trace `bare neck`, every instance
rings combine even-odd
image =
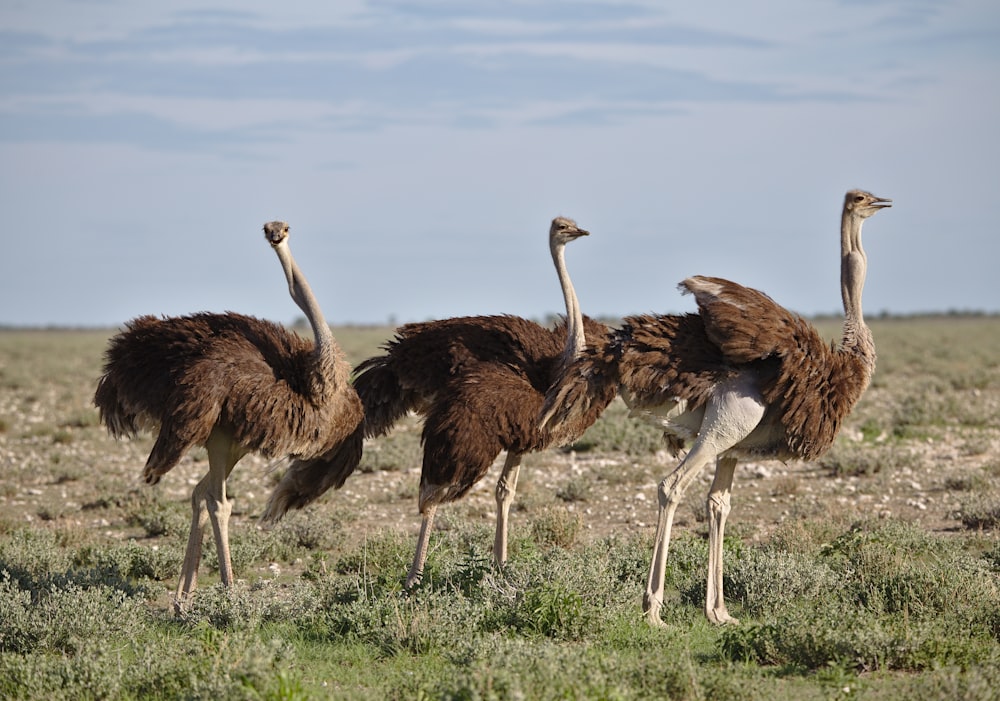
[[[551,252],[564,297],[566,308],[567,337],[563,355],[565,363],[575,359],[584,350],[585,340],[582,312],[565,263],[565,243],[551,245]]]
[[[332,333],[313,293],[305,277],[297,265],[286,243],[282,242],[274,248],[285,272],[291,297],[303,312],[311,325],[315,342],[315,353],[318,358],[332,358],[334,354],[334,341]]]
[[[842,345],[843,349],[863,355],[874,366],[874,343],[870,331],[864,322],[862,306],[862,295],[867,269],[867,259],[862,245],[861,236],[864,219],[845,211],[842,218],[841,233],[841,286],[845,316]]]

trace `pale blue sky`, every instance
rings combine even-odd
[[[0,261],[0,324],[115,326],[136,315],[234,310],[286,322],[299,316],[260,229],[265,220],[284,219],[292,225],[292,248],[332,323],[383,323],[482,313],[513,313],[538,319],[563,309],[547,248],[547,223],[558,214],[572,217],[594,234],[571,244],[567,258],[584,310],[597,316],[694,309],[675,284],[690,274],[720,275],[756,287],[805,314],[839,312],[839,210],[844,191],[859,186],[896,202],[865,226],[870,271],[863,301],[868,313],[1000,309],[1000,6],[993,0],[874,0],[683,3],[642,0],[628,2],[250,1],[4,0],[0,11],[0,205],[8,225]]]

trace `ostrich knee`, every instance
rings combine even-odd
[[[498,480],[495,490],[495,496],[498,506],[512,501],[516,493],[516,484],[509,483],[505,476],[501,476]]]
[[[675,474],[665,478],[659,483],[657,493],[658,499],[658,503],[660,510],[669,510],[672,514],[682,501],[684,491],[679,476]]]
[[[731,510],[731,498],[729,493],[723,494],[709,494],[706,503],[706,513],[710,523],[720,521],[724,523]]]

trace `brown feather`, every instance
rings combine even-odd
[[[694,295],[707,336],[729,362],[739,365],[781,354],[791,335],[801,328],[802,319],[779,305],[764,293],[721,278],[697,276],[684,280],[680,285],[681,290]]]
[[[337,391],[348,384],[349,367],[344,360],[325,383],[316,377],[326,371],[315,367],[312,342],[268,321],[234,313],[219,314],[201,313],[187,316],[164,318],[142,316],[128,323],[125,330],[111,339],[105,355],[104,373],[98,383],[94,401],[107,428],[116,437],[134,436],[142,428],[159,432],[144,469],[144,477],[152,484],[173,467],[190,447],[204,443],[215,425],[224,426],[242,448],[271,458],[287,456],[308,459],[324,455],[350,434],[361,421],[361,405],[355,393]]]
[[[277,521],[289,510],[302,508],[330,489],[340,489],[360,462],[363,448],[364,428],[363,422],[359,422],[355,430],[330,451],[322,456],[309,459],[299,458],[293,459],[278,485],[273,491],[261,519],[265,523]]]
[[[682,282],[681,287],[695,296],[706,333],[727,361],[737,367],[771,359],[777,363],[777,372],[765,373],[760,389],[766,403],[775,407],[785,434],[782,446],[776,448],[777,453],[804,459],[820,457],[832,445],[842,423],[869,384],[871,372],[865,359],[849,349],[834,350],[808,321],[779,305],[762,292],[719,278],[696,276]]]
[[[577,439],[597,418],[613,397],[613,392],[602,406],[599,401],[557,431],[541,431],[536,420],[544,397],[560,366],[566,335],[564,322],[550,330],[513,315],[456,318],[403,325],[384,347],[386,354],[366,360],[358,366],[355,387],[365,408],[365,436],[374,437],[386,434],[398,419],[411,410],[424,416],[421,493],[437,504],[458,499],[483,477],[501,451],[531,452]],[[584,321],[588,341],[605,336],[608,328],[586,317]],[[422,498],[421,511],[428,505]]]
[[[870,377],[864,361],[851,353],[833,351],[809,322],[779,307],[764,295],[748,288],[747,304],[735,304],[738,285],[725,280],[727,299],[698,297],[701,314],[669,315],[642,315],[626,317],[621,328],[608,333],[557,376],[541,413],[551,415],[551,424],[574,420],[596,400],[606,407],[608,394],[620,390],[629,396],[632,410],[651,409],[684,399],[692,411],[703,405],[716,387],[749,366],[755,367],[764,401],[774,406],[785,433],[772,448],[777,456],[814,459],[830,448],[842,423],[867,387]],[[748,309],[759,315],[760,323],[752,326],[745,314]],[[726,343],[715,342],[712,337],[730,340]]]
[[[713,388],[719,383],[735,375],[735,368],[727,362],[717,346],[709,339],[702,319],[696,314],[680,315],[643,315],[626,317],[618,339],[621,349],[620,370],[622,385],[635,400],[634,408],[641,409],[683,399],[688,401],[691,408],[699,407],[706,402]]]

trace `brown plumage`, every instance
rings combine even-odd
[[[204,313],[166,318],[143,316],[128,322],[125,329],[110,340],[105,356],[104,373],[97,385],[94,401],[110,434],[116,438],[133,437],[144,429],[158,434],[143,471],[144,480],[155,485],[193,445],[207,447],[210,471],[192,493],[192,525],[174,606],[180,610],[195,588],[205,522],[211,520],[219,556],[220,577],[225,585],[233,583],[228,541],[229,504],[224,483],[238,460],[250,451],[274,458],[289,456],[297,458],[288,472],[299,477],[288,481],[309,484],[309,491],[287,494],[284,500],[297,506],[309,502],[331,486],[339,486],[336,477],[322,473],[325,458],[344,449],[362,419],[361,402],[349,382],[350,367],[337,345],[311,291],[287,247],[288,225],[272,221],[263,228],[285,271],[291,296],[312,324],[315,341],[306,340],[276,324],[245,315]]]
[[[496,490],[498,510],[493,559],[499,564],[506,562],[507,522],[523,454],[576,440],[616,395],[612,387],[603,406],[595,399],[592,410],[577,414],[573,419],[541,430],[536,420],[548,388],[563,364],[577,355],[587,339],[592,342],[607,333],[607,327],[583,317],[564,264],[565,243],[588,233],[562,217],[553,220],[550,230],[550,248],[565,297],[568,319],[553,330],[515,316],[466,317],[403,325],[385,346],[385,354],[366,360],[356,368],[355,386],[365,407],[364,434],[369,438],[386,434],[410,410],[424,417],[422,440],[424,448],[419,498],[422,521],[416,552],[405,584],[409,588],[420,581],[436,506],[460,498],[485,475],[502,450],[508,453]]]
[[[694,441],[689,452],[659,487],[659,513],[654,554],[643,606],[651,623],[660,624],[666,558],[673,516],[685,490],[704,466],[716,461],[715,477],[708,496],[710,548],[705,614],[714,622],[734,622],[726,609],[722,587],[722,542],[734,470],[738,458],[815,459],[830,447],[844,420],[867,387],[876,364],[873,338],[862,317],[861,298],[867,262],[861,243],[862,221],[891,202],[859,190],[846,194],[842,216],[842,293],[845,311],[844,334],[839,346],[829,346],[814,327],[761,292],[718,278],[696,276],[681,282],[681,290],[694,295],[699,314],[631,316],[564,369],[547,396],[540,423],[569,421],[589,410],[595,396],[603,399],[610,387],[616,387],[634,415],[659,426],[675,456],[688,441]]]

